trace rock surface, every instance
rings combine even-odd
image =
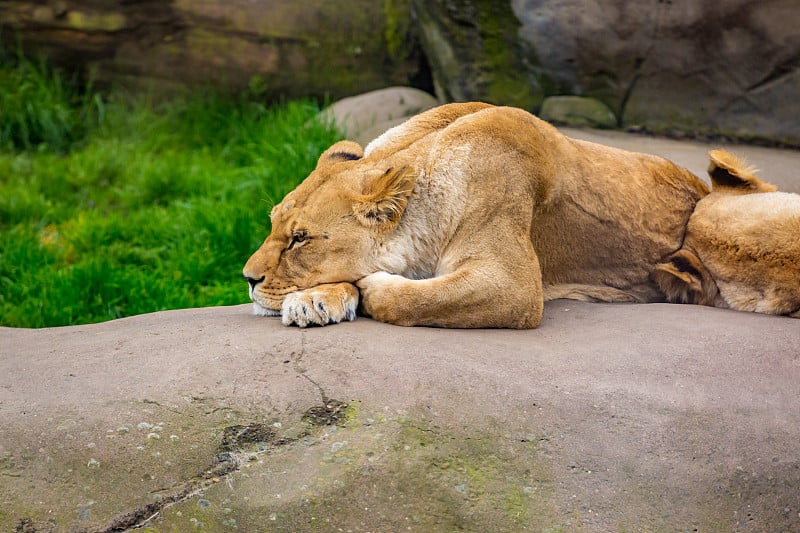
[[[249,305],[164,312],[93,325],[37,330],[0,328],[0,531],[122,531],[143,523],[149,531],[221,530],[260,531],[514,531],[526,529],[538,531],[794,531],[800,529],[800,461],[796,453],[800,432],[800,320],[694,306],[601,304],[560,301],[547,303],[542,327],[529,331],[402,328],[367,320],[307,330],[282,327],[279,320],[252,316]],[[699,174],[705,169],[708,146],[607,132],[568,131],[576,136],[668,156]],[[739,151],[762,169],[762,176],[785,190],[800,192],[798,152],[742,147]]]
[[[623,529],[732,531],[740,528],[789,531],[800,526],[800,464],[795,452],[800,433],[799,360],[800,327],[795,320],[688,306],[590,304],[562,301],[548,304],[544,324],[536,331],[465,331],[399,328],[363,319],[336,327],[302,330],[282,327],[279,320],[251,316],[249,306],[167,312],[96,325],[44,330],[1,330],[0,387],[2,530],[10,530],[26,520],[39,531],[111,531],[146,522],[153,531],[186,530],[198,525],[215,530],[275,531],[338,530],[505,531],[522,529],[607,531]]]
[[[673,128],[688,131],[720,132],[747,137],[765,137],[800,144],[800,103],[796,97],[800,92],[800,33],[796,31],[800,16],[800,4],[793,0],[770,0],[759,2],[740,0],[716,0],[701,2],[682,0],[631,3],[620,0],[604,0],[588,3],[581,0],[511,0],[514,12],[522,23],[519,37],[533,48],[540,73],[570,93],[595,97],[606,103],[622,120],[623,125],[644,125],[657,130]]]

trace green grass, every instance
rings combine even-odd
[[[245,97],[228,98],[208,93],[155,104],[144,98],[115,93],[103,96],[75,86],[43,65],[19,59],[0,63],[0,326],[41,327],[95,322],[165,309],[234,304],[248,301],[240,268],[269,232],[268,210],[309,173],[321,151],[338,139],[337,131],[313,121],[319,107],[308,101],[268,107]]]

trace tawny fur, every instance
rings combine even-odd
[[[708,187],[690,172],[662,158],[571,139],[525,111],[476,103],[445,105],[423,113],[386,132],[364,149],[350,141],[339,142],[323,153],[314,172],[271,211],[272,232],[247,263],[243,272],[253,283],[252,297],[257,307],[282,312],[285,324],[324,324],[349,319],[345,312],[323,314],[315,312],[309,298],[294,296],[281,308],[289,293],[305,294],[323,284],[326,289],[315,297],[326,309],[359,299],[352,284],[359,286],[362,311],[379,320],[402,325],[531,328],[540,324],[545,299],[565,297],[596,301],[652,302],[665,300],[652,277],[655,266],[682,246],[687,222],[698,201],[708,193]]]
[[[800,195],[778,192],[774,186],[759,179],[754,175],[754,169],[732,154],[721,150],[710,151],[709,173],[713,184],[713,191],[699,202],[688,223],[686,238],[682,249],[656,268],[654,278],[670,301],[727,307],[738,310],[800,317]],[[685,258],[690,256],[695,260],[689,265]]]

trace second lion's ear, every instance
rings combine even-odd
[[[353,212],[364,225],[375,227],[383,231],[391,229],[398,223],[406,208],[408,200],[413,191],[416,179],[409,166],[398,169],[388,169],[385,173],[378,172],[367,176],[362,194],[355,198],[353,205]]]
[[[670,256],[666,262],[657,264],[653,273],[653,279],[670,302],[706,305],[713,306],[718,294],[718,287],[709,272],[696,255],[686,249],[681,249]]]
[[[319,168],[329,164],[345,161],[356,160],[363,158],[363,149],[358,143],[351,141],[339,141],[329,148],[319,157],[316,168]]]
[[[777,190],[775,186],[761,180],[754,175],[755,169],[747,164],[744,160],[731,153],[724,150],[713,150],[709,152],[710,161],[708,173],[712,181],[714,191],[738,194],[743,194],[761,192],[773,192]]]

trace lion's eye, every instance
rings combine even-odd
[[[293,234],[292,239],[288,247],[290,251],[294,246],[307,240],[308,236],[306,231],[298,231]]]

